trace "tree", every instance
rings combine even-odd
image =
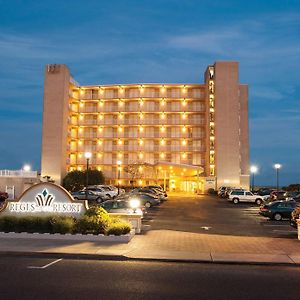
[[[63,180],[63,185],[67,190],[71,191],[71,192],[80,190],[84,188],[86,184],[86,172],[88,171],[79,171],[75,170],[77,171],[72,171],[68,173],[67,174]],[[97,170],[89,170],[88,177],[89,177],[88,184],[91,185],[95,185],[102,184],[106,181],[102,172]]]

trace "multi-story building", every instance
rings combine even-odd
[[[59,184],[67,172],[73,170],[84,170],[86,166],[85,152],[93,154],[89,160],[91,168],[102,170],[109,183],[115,184],[119,181],[121,185],[141,185],[158,183],[164,185],[170,189],[187,191],[204,190],[221,186],[249,187],[248,106],[248,86],[239,83],[237,62],[218,62],[207,67],[203,84],[150,84],[146,83],[81,86],[73,79],[66,65],[47,65],[45,72],[42,159],[42,176],[50,176]]]

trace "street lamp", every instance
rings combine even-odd
[[[31,166],[27,164],[26,163],[23,167],[23,171],[28,172],[31,170]]]
[[[256,174],[258,170],[257,166],[254,166],[254,165],[250,167],[250,172],[252,175],[252,190],[251,188],[252,192],[254,192],[254,180],[255,174]]]
[[[276,163],[274,166],[274,167],[276,171],[276,178],[277,194],[277,198],[278,200],[279,186],[279,169],[281,168],[281,164]]]
[[[84,155],[86,159],[86,185],[85,190],[86,200],[88,200],[88,181],[89,179],[88,177],[89,173],[88,175],[89,171],[89,161],[92,155],[91,152],[85,152],[85,155]]]
[[[118,169],[118,197],[120,193],[120,174],[122,161],[117,161]]]

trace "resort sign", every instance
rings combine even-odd
[[[87,201],[79,200],[75,201],[71,195],[62,187],[58,185],[51,183],[40,183],[31,187],[22,194],[18,200],[7,200],[2,208],[0,208],[0,215],[11,215],[15,216],[34,215],[64,215],[68,216],[79,217],[85,213],[88,208]]]

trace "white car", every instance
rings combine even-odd
[[[256,195],[249,191],[235,190],[233,190],[229,195],[229,196],[228,200],[234,202],[232,203],[237,204],[240,202],[252,202],[258,204],[256,205],[261,205],[263,201],[263,197],[258,195]]]

